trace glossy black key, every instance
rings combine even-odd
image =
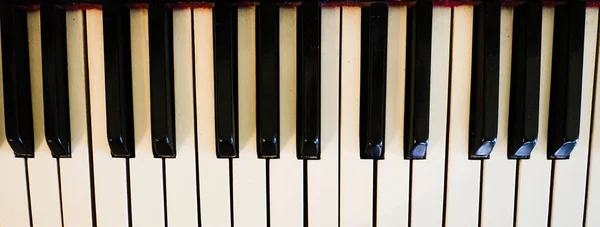
[[[428,144],[429,128],[430,94],[431,58],[432,26],[432,12],[433,10],[432,1],[428,0],[422,0],[417,2],[414,6],[408,9],[407,21],[406,70],[405,118],[404,138],[405,142],[404,158],[409,159],[424,159],[426,156],[426,152]]]
[[[548,123],[548,146],[547,157],[551,159],[568,159],[578,140],[580,125],[581,100],[582,90],[583,57],[584,35],[586,5],[584,1],[569,1],[566,5],[556,6],[555,11],[553,52],[549,118]]]
[[[384,155],[385,114],[386,90],[387,40],[388,14],[388,6],[384,3],[373,3],[368,6],[362,8],[361,33],[361,50],[360,117],[360,157],[363,159],[383,159]]]
[[[106,100],[108,141],[111,149],[111,153],[113,157],[135,157],[134,145],[133,117],[132,96],[131,71],[131,60],[129,10],[125,5],[116,3],[104,3],[103,7],[104,45]]]
[[[46,141],[54,157],[71,157],[70,144],[70,129],[68,85],[66,34],[66,13],[64,9],[59,9],[56,5],[44,4],[41,7],[41,30],[42,52],[43,82],[44,104],[44,113],[45,133]]]
[[[498,104],[499,82],[500,28],[500,11],[501,9],[500,0],[490,0],[476,6],[474,10],[473,45],[472,73],[469,136],[469,158],[474,159],[488,158],[496,143],[498,124]]]
[[[160,158],[176,158],[175,129],[174,96],[174,89],[173,85],[174,81],[173,42],[173,24],[172,9],[168,8],[166,3],[150,3],[148,11],[149,35],[150,71],[151,99],[151,119],[154,156]]]
[[[256,9],[257,59],[256,57],[257,69],[257,102],[258,158],[279,158],[279,63],[279,7],[275,2],[269,1],[263,1]]]
[[[316,1],[308,1],[297,7],[297,114],[297,157],[300,159],[320,159],[320,106],[321,90],[320,86],[321,68],[320,48],[321,32],[321,10]]]
[[[237,58],[237,8],[230,3],[222,1],[216,1],[213,10],[214,44],[214,56],[215,66],[214,70],[215,90],[215,112],[217,153],[217,157],[222,158],[233,158],[238,157],[238,139],[237,86],[237,71],[238,67]]]
[[[5,126],[6,136],[9,144],[13,150],[16,157],[34,157],[32,104],[30,82],[29,53],[27,27],[27,14],[26,10],[16,6],[7,4],[0,7],[1,38],[2,52],[2,60],[4,99]]]
[[[508,150],[507,154],[509,158],[528,158],[536,144],[538,135],[538,128],[540,73],[541,31],[542,5],[540,0],[530,0],[514,8],[513,35],[512,62],[510,92],[508,139]]]

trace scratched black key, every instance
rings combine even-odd
[[[66,34],[66,17],[65,10],[50,4],[43,4],[41,7],[41,33],[43,80],[44,108],[45,138],[53,157],[71,157],[70,144],[70,129],[68,85]]]
[[[176,154],[175,133],[175,124],[173,75],[174,71],[173,52],[173,26],[172,9],[168,8],[166,3],[150,3],[148,11],[149,35],[150,71],[151,99],[151,119],[154,156],[160,158],[175,158]]]
[[[111,151],[112,157],[135,157],[134,142],[132,98],[131,69],[131,59],[130,36],[129,9],[122,4],[114,3],[104,3],[103,8],[103,19],[105,63],[105,74],[107,125],[108,140]]]
[[[308,1],[297,7],[297,114],[297,158],[302,159],[320,159],[320,154],[320,88],[321,66],[320,62],[321,16],[321,11],[316,1]]]
[[[2,63],[4,95],[5,126],[6,136],[9,144],[13,150],[16,157],[34,157],[32,104],[31,100],[28,37],[27,30],[27,15],[25,10],[14,5],[7,5],[0,8],[0,12],[2,56]]]
[[[583,56],[584,36],[586,6],[584,1],[570,1],[565,5],[555,7],[554,40],[552,62],[552,69],[549,116],[548,125],[548,146],[547,157],[551,159],[568,159],[578,140],[579,135],[582,87]]]
[[[500,27],[500,11],[501,9],[500,0],[490,0],[474,7],[473,50],[470,119],[469,148],[469,158],[474,159],[488,158],[496,143],[498,124],[498,103],[499,81]]]
[[[509,158],[528,158],[537,141],[538,132],[539,97],[540,75],[541,30],[542,6],[541,1],[537,0],[531,0],[514,8],[513,37],[512,60],[510,92],[509,118],[508,137],[508,150],[507,154]]]
[[[386,90],[387,35],[388,17],[388,6],[384,3],[373,3],[370,5],[362,8],[361,33],[361,57],[360,112],[360,157],[363,159],[383,159],[384,155],[385,114]]]
[[[258,156],[260,158],[275,158],[279,157],[279,68],[279,6],[274,2],[263,1],[256,9],[257,59],[257,102]]]
[[[238,106],[237,89],[237,70],[238,66],[237,59],[237,8],[230,3],[222,1],[216,1],[213,10],[214,44],[214,56],[215,66],[214,70],[215,90],[215,112],[217,153],[217,157],[222,158],[233,158],[238,157],[238,115],[237,110]]]
[[[405,108],[405,126],[404,131],[405,135],[404,139],[405,143],[404,157],[407,159],[424,159],[426,156],[426,152],[428,144],[429,128],[430,83],[431,69],[432,14],[433,8],[431,0],[422,0],[417,2],[414,6],[408,9],[407,22],[407,36],[406,81]]]

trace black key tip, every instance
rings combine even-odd
[[[525,142],[511,155],[509,151],[509,158],[512,159],[528,159],[537,142],[537,138],[536,140],[528,141]]]
[[[572,140],[574,141],[567,141],[562,144],[557,150],[552,153],[549,152],[548,157],[550,159],[567,159],[569,158],[571,153],[575,147],[577,143],[577,140]]]
[[[174,144],[173,145],[174,141],[172,141],[167,137],[159,139],[154,139],[153,144],[154,152],[154,156],[157,158],[175,158],[176,156],[176,152]]]
[[[8,142],[10,146],[13,150],[15,157],[32,158],[34,158],[33,142],[28,143],[19,138],[18,140],[8,138]]]
[[[68,142],[61,141],[61,139],[59,138],[54,138],[50,139],[47,139],[46,141],[51,151],[53,157],[58,158],[71,158],[70,145]]]
[[[220,158],[234,158],[238,156],[235,146],[234,138],[232,137],[227,137],[223,138],[219,138],[217,148],[217,157]]]
[[[469,158],[472,159],[487,159],[491,153],[496,143],[496,139],[493,140],[483,141],[479,147],[474,151],[471,153]]]
[[[374,159],[378,160],[379,159],[383,159],[383,144],[381,141],[378,143],[369,142],[364,151],[360,153],[361,159]]]
[[[315,138],[311,139],[304,139],[301,150],[300,154],[298,155],[298,159],[306,159],[313,160],[320,159],[319,144],[319,140],[318,138]]]
[[[406,152],[407,156],[406,155],[405,159],[424,159],[426,158],[426,154],[428,143],[426,142],[415,142],[417,143],[413,144],[412,148],[407,154]]]
[[[277,139],[276,137],[272,137],[272,138],[265,139],[261,139],[261,142],[259,146],[259,158],[278,158],[279,155],[277,143]]]
[[[127,148],[122,137],[117,137],[119,138],[110,138],[108,139],[110,150],[111,148],[111,153],[112,157],[119,158],[132,158],[134,157],[134,153]]]

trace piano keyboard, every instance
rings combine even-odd
[[[161,0],[148,2],[105,0],[50,1],[12,0],[0,3],[0,183],[0,227],[166,226],[243,227],[365,227],[410,226],[415,227],[528,226],[600,226],[600,87],[599,2],[572,0],[398,1],[225,1],[202,2]]]

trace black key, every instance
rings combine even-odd
[[[523,4],[514,8],[513,36],[512,60],[510,94],[508,140],[508,150],[507,154],[509,158],[528,158],[537,141],[538,131],[539,98],[540,76],[540,63],[541,41],[542,5],[540,0],[527,1]]]
[[[34,157],[33,126],[32,106],[30,83],[29,53],[27,27],[27,15],[26,10],[13,5],[7,5],[0,6],[0,11],[2,55],[4,98],[5,126],[7,140],[13,150],[16,157]]]
[[[151,119],[154,156],[158,158],[176,158],[175,129],[174,96],[173,77],[174,72],[173,61],[173,26],[172,9],[168,8],[166,3],[150,3],[148,11],[149,35],[150,71],[151,99]]]
[[[258,154],[259,158],[279,158],[279,72],[279,7],[275,2],[263,1],[256,9],[257,59],[257,102]]]
[[[237,86],[237,71],[238,67],[237,58],[237,8],[230,3],[222,1],[216,1],[213,9],[214,43],[214,56],[215,66],[214,70],[215,90],[215,112],[217,153],[217,157],[222,158],[233,158],[238,157],[238,139]]]
[[[385,114],[386,90],[387,40],[388,14],[388,6],[384,3],[373,3],[368,6],[362,8],[361,33],[361,80],[360,87],[361,91],[360,100],[360,157],[363,159],[383,159],[384,155]]]
[[[552,69],[550,103],[548,129],[548,144],[547,157],[550,159],[568,159],[578,140],[579,135],[582,87],[583,57],[584,36],[586,4],[584,1],[569,1],[566,5],[556,6],[555,10],[554,39],[552,62]]]
[[[406,50],[407,54],[406,71],[405,117],[404,139],[405,143],[404,157],[407,159],[424,159],[426,156],[426,152],[428,144],[429,127],[430,87],[431,65],[432,17],[433,6],[431,0],[420,0],[413,7],[408,9],[407,22],[407,41]]]
[[[108,140],[111,151],[112,157],[135,157],[134,145],[133,117],[132,98],[131,69],[131,61],[129,9],[122,4],[116,3],[104,3],[103,8],[103,13],[105,64],[106,102],[107,118],[107,126]]]
[[[321,11],[316,1],[308,1],[297,7],[297,114],[297,155],[298,159],[320,159],[320,95],[321,60],[320,56],[321,22]]]
[[[472,71],[471,96],[469,146],[469,158],[475,159],[488,158],[496,143],[498,124],[498,104],[499,82],[500,26],[500,13],[501,7],[500,0],[485,1],[479,5],[475,6],[474,13],[473,48]]]
[[[41,7],[41,30],[42,52],[43,82],[44,104],[44,113],[45,133],[46,141],[54,157],[71,157],[70,144],[70,129],[68,83],[66,35],[66,13],[64,9],[60,9],[56,6],[44,3]]]

